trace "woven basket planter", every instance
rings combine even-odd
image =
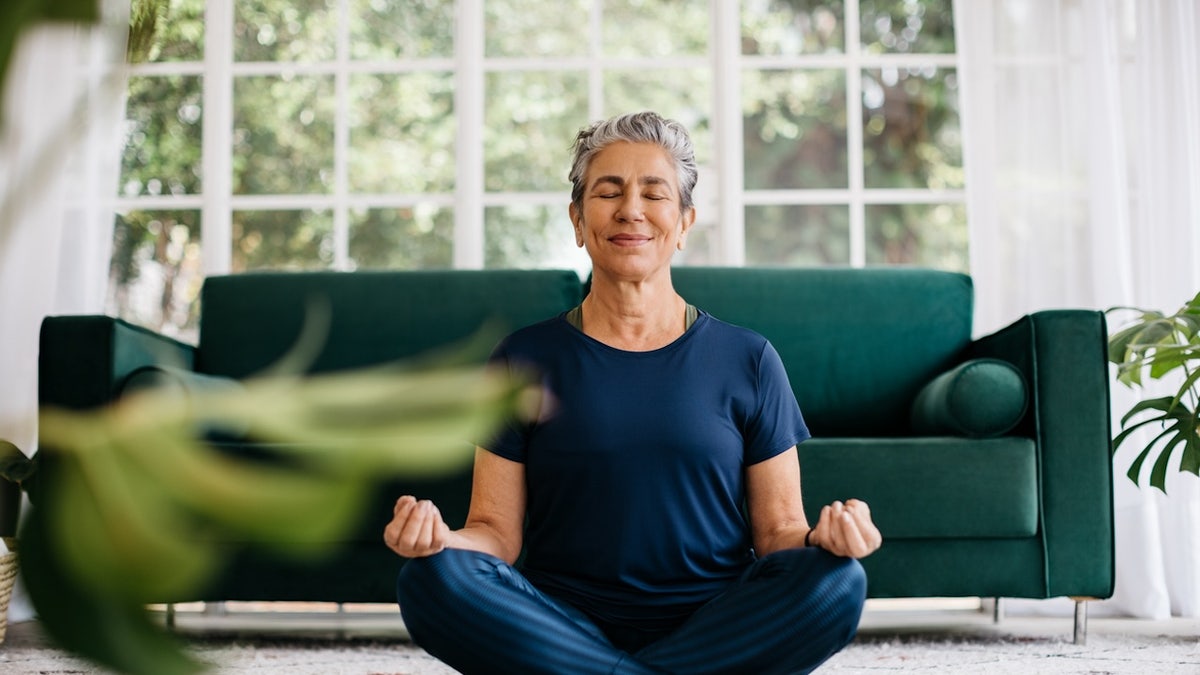
[[[7,614],[14,584],[16,580],[18,568],[17,561],[17,554],[11,551],[0,555],[0,643],[3,643],[7,628]]]

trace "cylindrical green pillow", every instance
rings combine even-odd
[[[921,389],[911,409],[911,421],[914,432],[920,435],[954,435],[978,438],[998,436],[1010,430],[1020,421],[1026,409],[1028,398],[1025,380],[1020,371],[1010,363],[996,359],[973,359],[965,362],[938,376]]]
[[[120,390],[120,396],[143,390],[154,389],[164,393],[188,396],[200,393],[210,393],[240,389],[242,385],[232,378],[202,374],[171,366],[152,365],[139,368],[130,373],[123,381]]]
[[[171,366],[152,365],[139,368],[130,373],[122,382],[119,392],[121,396],[152,390],[158,395],[176,397],[188,400],[197,395],[204,394],[213,395],[240,390],[244,385],[232,378],[202,374]],[[236,436],[242,435],[245,431],[236,425],[232,425],[226,420],[198,420],[198,431],[203,434],[222,434]]]

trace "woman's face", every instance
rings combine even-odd
[[[619,142],[606,147],[594,156],[586,173],[581,210],[572,204],[570,209],[577,245],[585,247],[597,272],[606,272],[620,279],[641,280],[668,269],[674,251],[683,248],[688,230],[694,222],[695,209],[681,212],[679,185],[674,165],[666,151],[654,144]]]

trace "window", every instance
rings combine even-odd
[[[552,4],[521,0],[163,0],[170,4],[155,46],[131,74],[110,294],[111,311],[134,321],[186,337],[194,330],[198,287],[204,275],[255,270],[564,267],[586,271],[586,256],[575,248],[566,209],[568,151],[576,130],[591,120],[630,110],[653,109],[683,122],[692,130],[701,167],[697,225],[679,264],[816,265],[912,264],[965,271],[967,246],[951,0],[710,0],[567,0]]]

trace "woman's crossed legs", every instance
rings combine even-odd
[[[730,588],[702,607],[676,630],[631,654],[619,648],[581,611],[536,589],[516,569],[491,555],[450,548],[434,556],[410,560],[401,571],[397,592],[403,618],[416,644],[463,673],[647,674],[652,673],[791,673],[811,671],[851,641],[855,634],[865,598],[866,579],[858,561],[837,557],[814,547],[777,552],[755,562]]]

